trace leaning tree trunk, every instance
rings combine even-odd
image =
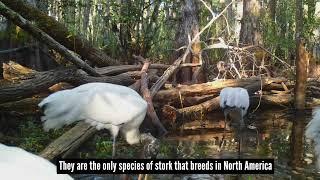
[[[240,43],[254,45],[260,44],[262,43],[262,39],[258,20],[260,15],[260,8],[261,8],[258,0],[243,0],[243,12],[241,28],[240,33]]]
[[[35,26],[29,21],[25,19],[15,12],[6,6],[0,1],[0,14],[16,24],[39,40],[55,50],[65,57],[70,61],[87,72],[88,74],[96,76],[101,76],[95,70],[73,53],[72,53],[66,48],[60,44],[54,39]]]
[[[38,9],[31,6],[21,0],[1,0],[4,4],[13,10],[17,12],[25,18],[34,21],[40,29],[44,31],[57,41],[65,46],[69,49],[81,55],[85,59],[90,61],[96,65],[101,66],[112,65],[119,63],[105,54],[105,53],[98,49],[93,47],[86,39],[84,39],[77,35],[73,35],[62,23],[57,22],[54,18],[49,16]]]

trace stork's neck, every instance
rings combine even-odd
[[[241,108],[233,107],[228,107],[224,108],[224,115],[230,119],[232,121],[236,122],[240,122],[242,119],[244,115],[243,110]]]

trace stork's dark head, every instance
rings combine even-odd
[[[235,125],[235,127],[237,127],[242,124],[241,123],[243,120],[242,113],[243,109],[242,108],[234,107],[228,107],[224,109],[224,114],[227,120],[229,120],[232,126]]]

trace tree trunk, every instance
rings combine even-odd
[[[306,50],[304,46],[304,40],[302,39],[303,27],[303,5],[302,0],[296,0],[296,76],[295,97],[295,105],[296,109],[301,110],[305,109],[305,92],[306,90],[307,72],[309,60],[308,53]]]
[[[93,47],[86,39],[84,39],[79,36],[75,35],[71,32],[61,23],[57,22],[54,18],[49,16],[41,11],[29,5],[21,0],[1,0],[4,4],[13,10],[17,12],[26,18],[35,21],[37,24],[37,26],[47,33],[57,41],[64,45],[69,49],[81,55],[83,58],[88,60],[98,66],[114,65],[119,63],[117,61],[111,58],[98,49]]]
[[[306,116],[304,111],[298,111],[297,113],[296,111],[295,119],[293,119],[292,132],[291,131],[290,142],[290,157],[291,157],[289,162],[290,166],[294,169],[299,169],[303,168],[304,160],[304,148],[301,148],[305,146],[304,143],[304,133]]]
[[[178,30],[175,39],[176,39],[175,48],[177,49],[183,46],[187,46],[189,44],[189,40],[188,35],[192,39],[199,31],[199,18],[198,16],[199,12],[197,4],[197,2],[193,0],[184,0],[180,3],[182,3],[181,10],[182,8],[182,14],[181,21],[180,19]],[[192,72],[196,72],[197,68],[185,68],[180,70],[177,76],[178,76],[178,82],[186,83],[191,81],[192,79]],[[200,47],[199,40],[198,38],[192,46],[195,56],[193,56],[190,52],[189,54],[183,63],[198,63],[199,61],[199,57]],[[180,51],[174,55],[174,59],[176,59],[186,50],[182,50]],[[196,77],[195,80],[199,80],[204,81],[204,77],[200,78],[201,77]]]
[[[240,36],[240,43],[242,43],[248,45],[255,45],[262,44],[262,40],[261,33],[258,20],[260,15],[260,1],[258,0],[243,0],[243,13],[241,25]]]
[[[276,16],[276,12],[277,4],[277,0],[270,0],[269,5],[270,17],[272,22],[275,22],[276,18],[275,20]]]

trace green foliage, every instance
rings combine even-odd
[[[164,62],[167,61],[174,51],[175,36],[180,30],[177,23],[181,20],[182,13],[181,10],[181,1],[157,0],[123,0],[117,1],[113,0],[109,1],[97,0],[53,0],[48,3],[48,12],[59,21],[64,23],[69,29],[71,33],[68,37],[72,38],[73,34],[80,34],[89,40],[93,45],[102,49],[108,54],[117,59],[122,59],[129,62],[132,58],[132,54],[140,55]],[[270,12],[269,1],[263,1],[261,10],[260,25],[262,32],[264,46],[282,59],[288,60],[295,49],[295,0],[277,0],[275,19],[271,19]],[[224,16],[215,21],[210,28],[201,35],[201,42],[209,44],[209,39],[221,37],[228,43],[235,43],[237,38],[235,33],[236,15],[236,9],[238,0],[232,6],[232,11],[225,11]],[[320,24],[320,20],[314,15],[315,9],[313,4],[317,1],[311,0],[305,0],[304,19],[304,35],[311,47],[319,40],[314,38],[314,30],[318,28]],[[197,1],[199,9],[200,30],[212,19],[211,12],[207,10],[201,2]],[[220,13],[225,7],[229,1],[212,0],[210,1],[205,1],[215,14]],[[207,51],[208,58],[216,61],[224,59],[225,53],[217,50]],[[11,37],[20,40],[27,40],[28,36],[22,31],[18,31],[14,28],[10,28]],[[0,32],[0,36],[6,36],[9,32]],[[226,29],[227,25],[226,21],[227,19],[230,32]]]
[[[23,30],[21,28],[10,23],[8,23],[8,27],[5,30],[1,31],[0,32],[0,40],[4,40],[2,39],[8,40],[9,37],[13,42],[24,44],[22,43],[24,43],[30,40],[30,36]]]
[[[294,30],[295,24],[295,0],[281,0],[277,1],[276,18],[275,20],[271,19],[269,13],[262,14],[261,21],[261,25],[263,28],[263,32],[264,46],[267,47],[275,52],[278,57],[285,59],[289,58],[290,51],[294,51],[295,47],[295,28]]]
[[[42,126],[42,124],[38,123],[35,122],[30,119],[30,120],[24,122],[20,124],[19,128],[20,130],[19,138],[20,138],[19,146],[24,149],[31,152],[38,153],[42,150],[51,142],[55,139],[59,137],[64,131],[63,129],[57,130],[53,130],[49,132],[44,132]]]
[[[99,158],[111,158],[112,156],[112,140],[110,140],[106,141],[105,138],[103,138],[99,136],[100,137],[96,138],[96,157]]]

